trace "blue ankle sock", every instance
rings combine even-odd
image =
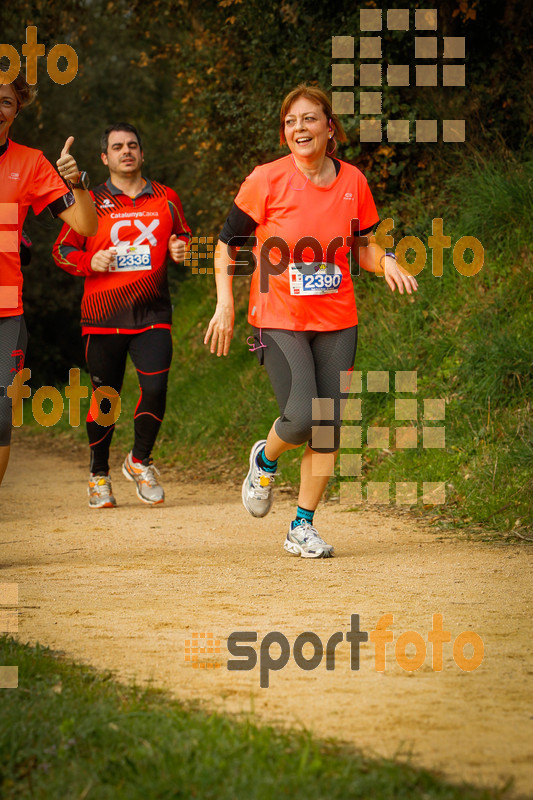
[[[266,457],[265,453],[265,449],[264,447],[259,453],[256,458],[257,463],[260,468],[267,472],[271,473],[275,473],[277,469],[278,464],[278,460],[271,461]]]
[[[299,524],[303,521],[307,521],[311,525],[313,522],[314,514],[315,512],[311,510],[305,509],[297,505],[296,519],[291,523],[292,528],[296,527]]]

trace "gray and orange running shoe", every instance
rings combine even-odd
[[[116,501],[112,493],[111,480],[109,475],[95,474],[90,473],[88,486],[89,504],[90,508],[112,508],[117,506]]]
[[[160,474],[150,459],[149,463],[137,463],[132,461],[132,455],[131,451],[126,457],[122,467],[123,474],[129,480],[135,482],[137,496],[143,502],[152,505],[163,503],[165,497],[163,489],[155,476]]]

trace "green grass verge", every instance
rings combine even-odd
[[[445,249],[443,277],[432,275],[430,249],[425,269],[418,275],[419,291],[415,300],[390,292],[381,279],[364,272],[355,279],[361,331],[355,368],[363,372],[363,481],[390,481],[390,502],[395,503],[394,484],[401,481],[418,483],[419,500],[410,510],[427,515],[437,524],[468,526],[471,534],[490,537],[492,530],[515,541],[533,527],[533,426],[531,408],[533,397],[532,324],[533,270],[528,246],[532,212],[533,163],[517,164],[502,161],[482,164],[473,159],[460,165],[437,198],[397,197],[394,206],[380,210],[382,219],[390,216],[396,221],[395,243],[404,235],[415,235],[427,246],[434,216],[444,218],[444,234],[451,237],[451,248]],[[197,275],[181,283],[175,297],[174,328],[175,349],[165,420],[154,456],[187,471],[188,476],[221,480],[242,474],[251,442],[265,435],[278,411],[268,379],[245,344],[250,332],[246,320],[248,278],[236,276],[237,320],[231,353],[228,359],[212,357],[203,344],[203,334],[214,309],[213,276]],[[418,449],[396,449],[394,427],[415,424],[395,420],[395,398],[418,398]],[[459,237],[477,236],[485,250],[485,265],[475,277],[464,277],[453,265],[453,248]],[[428,422],[428,427],[445,426],[446,448],[423,449],[424,399],[446,399],[446,420]],[[123,410],[116,432],[116,444],[125,452],[131,447],[132,434],[131,415],[139,393],[131,364],[126,377]],[[422,482],[446,483],[446,504],[423,507],[421,493]],[[419,392],[413,395],[395,392],[394,372],[417,370]],[[390,427],[390,447],[377,450],[365,446],[368,425]],[[389,372],[390,393],[366,392],[366,372],[376,370]],[[281,481],[295,485],[298,481],[298,450],[281,457]],[[85,442],[85,431],[69,429],[65,416],[54,432]],[[330,483],[330,493],[339,492],[339,475]]]
[[[31,647],[2,636],[0,640],[0,664],[19,666],[19,689],[2,689],[2,724],[0,728],[0,796],[5,800],[28,798],[35,800],[93,799],[98,800],[162,800],[173,798],[201,798],[261,800],[284,797],[377,800],[433,800],[496,800],[506,793],[450,784],[431,773],[387,760],[369,759],[338,743],[317,741],[306,732],[282,732],[268,726],[259,726],[248,720],[241,722],[185,706],[156,691],[120,685],[107,674],[100,674],[87,667],[71,664],[38,645]]]

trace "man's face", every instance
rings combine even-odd
[[[108,166],[111,176],[114,174],[121,176],[134,176],[141,171],[143,159],[143,155],[136,137],[132,132],[126,131],[112,131],[109,135],[107,153],[101,153],[103,163]]]

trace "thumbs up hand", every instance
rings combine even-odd
[[[170,238],[168,243],[168,247],[169,253],[172,259],[176,262],[180,262],[184,260],[185,256],[186,248],[186,244],[183,240],[178,238],[174,233]]]
[[[59,158],[56,163],[58,170],[61,176],[65,181],[75,183],[79,181],[80,174],[75,159],[69,152],[71,147],[74,142],[74,137],[70,136],[67,139],[64,145]]]
[[[61,152],[61,156],[69,155],[70,148],[72,145],[74,141],[74,137],[70,135],[66,141],[64,146]]]

